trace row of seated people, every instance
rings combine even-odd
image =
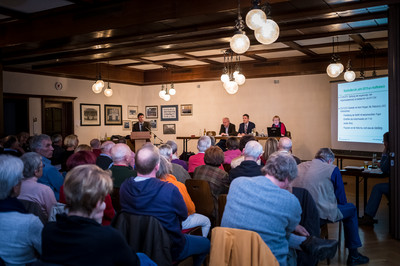
[[[194,214],[194,206],[190,207],[190,197],[185,196],[185,190],[182,186],[176,185],[179,181],[175,182],[174,177],[170,175],[171,167],[170,161],[175,160],[173,156],[176,152],[168,145],[163,145],[160,149],[160,153],[166,158],[159,160],[158,150],[150,145],[146,145],[141,153],[136,154],[134,167],[129,166],[132,162],[132,153],[126,145],[107,142],[102,145],[102,154],[96,159],[99,163],[102,155],[104,157],[110,156],[111,161],[108,165],[104,163],[103,168],[110,168],[113,173],[114,186],[120,186],[120,197],[122,210],[137,214],[143,214],[152,215],[159,219],[162,223],[172,235],[173,243],[173,259],[179,259],[197,253],[197,263],[201,262],[204,258],[204,253],[207,245],[204,239],[196,239],[182,234],[180,230],[187,218]],[[214,198],[217,198],[218,194],[226,193],[228,189],[230,181],[236,178],[229,179],[227,173],[218,168],[224,161],[224,155],[218,147],[210,147],[208,137],[204,137],[199,140],[199,146],[201,146],[200,142],[205,141],[208,147],[205,152],[203,161],[203,165],[195,168],[194,178],[204,179],[209,181]],[[292,246],[308,252],[318,259],[325,257],[331,257],[335,246],[335,242],[325,242],[321,244],[313,238],[307,237],[309,233],[303,227],[296,227],[295,229],[298,234],[303,234],[303,238],[297,238],[298,243],[304,243],[303,248],[299,245]],[[262,154],[262,148],[259,143],[250,139],[243,150],[243,161],[240,165],[250,160],[257,161]],[[158,197],[163,196],[161,192],[161,187],[165,187],[158,182],[154,182],[154,180],[165,181],[172,183],[179,193],[175,195],[177,197],[167,197],[162,200],[169,200],[166,205],[156,205]],[[51,150],[47,144],[51,142],[47,136],[37,136],[36,141],[32,142],[32,149],[45,157],[47,147],[47,156],[51,157],[49,150]],[[205,218],[200,215],[195,215],[193,221],[197,222],[202,226],[203,236],[207,236],[210,224]],[[151,172],[141,167],[141,158],[147,163],[156,161],[156,164]],[[358,254],[356,249],[352,251],[350,246],[349,250],[351,255],[349,258],[365,258]],[[194,243],[201,248],[195,251],[186,246],[185,242]],[[273,248],[270,247],[276,257],[282,262],[282,255]],[[179,210],[179,216],[177,210],[173,208],[178,202],[184,203]],[[33,174],[29,177],[40,176],[40,169],[34,169],[37,174]],[[122,170],[112,171],[121,167],[126,167],[128,171]],[[177,174],[177,178],[184,178],[180,181],[185,181],[184,176]],[[123,177],[113,172],[127,174]],[[290,232],[294,231],[289,227],[284,229]],[[270,246],[270,241],[263,238],[266,243]],[[263,173],[258,174],[258,172],[253,176],[263,176]],[[279,239],[280,244],[284,244],[284,239]],[[228,194],[228,207],[231,198]],[[303,213],[307,212],[302,204]],[[156,176],[161,179],[149,179]],[[141,201],[145,201],[148,204],[143,205]],[[178,167],[182,173],[186,173],[183,170]],[[289,240],[296,238],[295,234]],[[152,182],[155,187],[151,190]],[[151,209],[150,205],[154,205],[154,209]],[[319,248],[306,248],[311,246]],[[131,203],[135,200],[136,198],[136,204]],[[283,143],[289,139],[280,141]],[[214,171],[219,174],[213,175]],[[255,228],[249,230],[257,231]],[[67,197],[65,197],[66,202],[68,203]],[[59,191],[63,191],[60,186]],[[272,239],[272,243],[277,240]],[[182,209],[185,210],[183,215]],[[75,167],[71,165],[71,169]],[[262,168],[258,166],[258,170]],[[156,188],[160,185],[160,189]],[[102,214],[105,214],[104,209]],[[34,161],[30,159],[27,161]],[[104,199],[109,195],[108,193]],[[296,195],[295,191],[292,192]]]

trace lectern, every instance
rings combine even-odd
[[[146,142],[148,139],[149,141],[151,136],[149,131],[138,131],[136,132],[131,132],[131,141],[133,141],[135,148],[135,152],[141,148]]]

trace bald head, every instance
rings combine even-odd
[[[286,137],[281,137],[279,141],[278,146],[279,151],[285,151],[290,152],[292,148],[292,142],[290,138]]]
[[[145,144],[136,154],[135,161],[136,165],[136,169],[139,176],[147,176],[153,174],[155,175],[151,177],[155,177],[157,172],[159,168],[160,157],[159,150],[154,146],[150,144]]]
[[[123,165],[128,166],[129,163],[131,159],[131,154],[132,154],[131,150],[128,145],[122,143],[118,143],[113,146],[111,150],[111,156],[114,163],[115,164]]]
[[[116,144],[115,143],[111,141],[107,141],[105,142],[101,145],[101,149],[102,153],[109,155],[111,155],[111,151],[112,147]]]

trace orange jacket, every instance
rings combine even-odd
[[[164,178],[159,180],[170,183],[176,186],[179,190],[184,200],[188,210],[188,215],[195,213],[195,206],[192,200],[191,199],[186,187],[185,184],[182,183],[178,181],[177,180],[175,176],[169,174]]]

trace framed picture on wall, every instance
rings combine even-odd
[[[164,124],[163,127],[163,134],[176,134],[176,125],[174,124]]]
[[[155,120],[151,120],[149,121],[151,128],[152,131],[157,131],[158,130],[157,125],[157,120],[153,119]]]
[[[83,126],[100,126],[101,122],[99,121],[101,120],[100,115],[100,104],[89,104],[81,103],[80,106],[80,125]]]
[[[158,118],[158,106],[146,106],[145,109],[145,114],[146,118]]]
[[[178,105],[161,105],[161,121],[178,121]]]
[[[127,118],[130,119],[136,119],[137,121],[138,107],[139,106],[136,106],[128,105],[127,110]]]
[[[105,125],[122,125],[122,105],[104,105],[105,123]]]
[[[191,104],[181,104],[181,115],[184,116],[192,116],[193,114],[193,105]]]
[[[131,129],[131,127],[132,121],[130,120],[123,120],[123,125],[122,123],[123,127],[123,130],[127,131]]]

